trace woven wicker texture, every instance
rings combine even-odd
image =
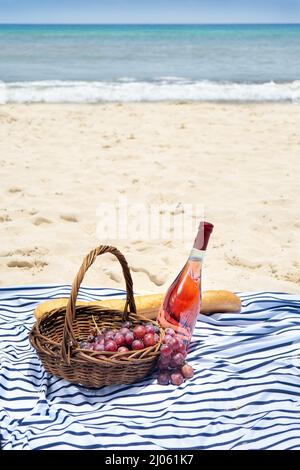
[[[158,327],[158,323],[137,314],[134,300],[132,279],[128,265],[124,257],[116,247],[101,245],[86,256],[73,283],[69,300],[67,306],[52,310],[44,315],[34,325],[29,335],[30,343],[36,350],[45,368],[49,373],[73,383],[93,388],[97,388],[104,385],[128,384],[143,378],[151,372],[155,367],[163,337],[163,331],[160,327],[160,341],[154,346],[136,351],[122,352],[100,352],[80,349],[80,342],[86,340],[91,330],[95,325],[99,328],[119,329],[124,321],[131,320],[134,325],[144,323],[151,323]],[[121,264],[126,286],[126,299],[124,311],[113,310],[94,305],[76,306],[76,301],[79,289],[86,272],[100,254],[111,253],[115,255]]]

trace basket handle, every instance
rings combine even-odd
[[[77,346],[77,342],[74,335],[73,327],[73,323],[76,313],[76,302],[79,289],[85,274],[89,268],[94,262],[98,256],[107,253],[111,253],[116,256],[121,265],[126,285],[126,300],[123,315],[123,319],[124,321],[128,319],[129,312],[136,313],[136,309],[133,292],[133,284],[130,272],[126,259],[118,249],[112,246],[102,245],[93,250],[85,257],[76,277],[73,282],[70,297],[67,304],[61,353],[63,361],[70,364],[71,348]]]

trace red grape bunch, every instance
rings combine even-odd
[[[187,353],[185,345],[178,335],[177,337],[173,328],[166,328],[163,343],[160,349],[160,357],[158,361],[158,367],[159,371],[157,379],[159,384],[164,385],[171,383],[178,386],[182,384],[185,379],[192,378],[194,373],[193,368],[185,362]]]
[[[127,321],[123,323],[119,329],[111,329],[105,328],[99,329],[96,327],[91,330],[87,340],[80,343],[80,348],[86,350],[92,350],[100,353],[104,351],[125,353],[129,351],[140,350],[157,344],[160,338],[159,333],[159,328],[151,323],[143,324],[133,325],[131,321]]]

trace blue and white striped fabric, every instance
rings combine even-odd
[[[188,359],[196,371],[194,378],[179,387],[157,385],[153,377],[131,386],[109,387],[93,390],[75,386],[49,375],[44,371],[38,358],[28,341],[28,331],[34,322],[33,311],[36,304],[46,299],[69,296],[70,286],[37,286],[0,289],[0,326],[1,344],[0,403],[1,445],[3,449],[229,449],[300,449],[300,346],[300,296],[267,292],[241,294],[243,308],[241,314],[218,314],[208,317],[200,315]],[[124,295],[122,290],[81,288],[79,299],[89,300]]]

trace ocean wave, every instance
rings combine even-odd
[[[254,102],[291,102],[296,103],[300,102],[300,80],[280,83],[276,82],[254,83],[221,82],[211,81],[190,81],[173,77],[164,77],[159,80],[151,81],[143,81],[129,80],[126,76],[126,79],[115,81],[57,81],[0,82],[0,103],[35,103],[39,102],[56,103],[66,102],[81,103],[114,102],[140,102],[173,101],[179,100],[188,101]]]

